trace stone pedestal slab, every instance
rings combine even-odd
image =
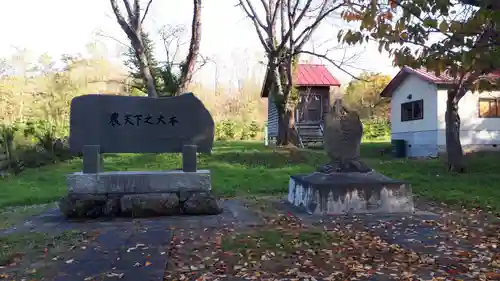
[[[60,209],[67,217],[76,218],[91,218],[117,216],[124,216],[139,217],[173,215],[179,214],[202,215],[214,215],[222,212],[217,199],[211,193],[211,185],[210,170],[199,170],[195,172],[176,171],[133,171],[107,172],[91,174],[83,173],[74,173],[67,176],[68,195],[60,200]]]
[[[409,184],[403,181],[395,180],[375,172],[368,173],[332,173],[328,174],[320,173],[314,173],[306,175],[299,175],[291,176],[289,183],[288,202],[306,211],[310,214],[333,215],[350,213],[354,214],[359,213],[410,213],[414,212],[414,205],[411,188]]]
[[[211,191],[211,178],[209,170],[199,170],[195,172],[187,172],[174,170],[172,171],[122,171],[95,173],[89,174],[80,172],[67,175],[67,184],[69,193],[93,194],[122,194],[145,193],[161,193],[203,191]]]

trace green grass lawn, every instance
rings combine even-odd
[[[313,172],[318,166],[326,162],[326,158],[322,150],[279,149],[265,148],[260,142],[221,142],[215,146],[212,155],[200,155],[199,167],[212,170],[214,192],[220,195],[229,196],[251,194],[286,194],[289,174]],[[407,180],[412,184],[414,193],[432,200],[456,204],[463,204],[470,207],[478,204],[483,207],[489,206],[496,211],[500,211],[500,154],[492,153],[477,154],[468,157],[469,174],[448,174],[441,160],[392,160],[389,155],[381,156],[378,150],[389,145],[380,141],[373,143],[364,143],[362,147],[362,156],[370,166],[391,177]],[[81,170],[81,159],[75,159],[67,162],[25,171],[21,175],[0,179],[0,208],[8,206],[52,202],[66,193],[65,174]],[[109,171],[120,170],[164,170],[180,168],[181,162],[180,155],[168,154],[125,154],[121,155],[105,155],[105,169]]]

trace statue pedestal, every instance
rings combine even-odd
[[[295,175],[290,177],[289,185],[288,202],[304,210],[310,214],[331,215],[365,213],[410,213],[414,212],[414,205],[412,193],[410,185],[406,182],[392,179],[374,171],[367,173],[331,173],[327,174],[318,172],[306,175]]]

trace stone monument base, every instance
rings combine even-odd
[[[405,182],[392,179],[374,171],[366,173],[323,173],[317,172],[307,175],[298,175],[290,177],[289,185],[288,202],[304,210],[309,214],[328,215],[367,213],[410,213],[414,212],[414,205],[412,193],[410,185]]]
[[[74,173],[67,176],[69,194],[60,200],[60,210],[67,218],[89,218],[123,216],[134,217],[143,217],[185,214],[192,215],[209,215],[218,214],[222,212],[217,199],[211,193],[211,184],[210,171],[204,170],[199,170],[195,172],[173,171],[149,171],[86,173]]]

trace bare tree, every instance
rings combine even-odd
[[[293,114],[297,99],[292,96],[293,82],[293,66],[297,61],[297,57],[303,50],[305,44],[309,41],[321,22],[334,12],[341,9],[344,5],[344,0],[260,0],[262,13],[260,16],[251,0],[237,0],[247,16],[251,20],[268,58],[268,75],[270,89],[267,89],[274,100],[278,113],[279,126],[277,142],[278,145],[286,145],[292,140],[293,126]],[[275,31],[279,26],[280,32]]]
[[[185,65],[186,57],[184,61],[179,60],[179,54],[181,50],[185,45],[189,44],[191,40],[184,40],[184,33],[186,30],[184,25],[166,25],[161,28],[159,33],[162,39],[166,58],[162,63],[163,68],[162,75],[170,73],[173,79],[175,79],[175,90],[171,91],[167,91],[179,95],[186,91],[190,83],[191,79],[192,78],[184,76],[182,71]],[[212,59],[198,53],[195,58],[192,70],[188,73],[191,77],[195,74],[208,63],[212,61]],[[180,69],[180,74],[174,74],[174,70]],[[180,88],[183,81],[186,83],[183,90]],[[187,58],[192,57],[188,53]],[[190,79],[188,83],[186,79]]]
[[[110,2],[118,23],[129,39],[134,50],[135,54],[140,66],[141,75],[147,88],[147,93],[149,97],[158,97],[155,84],[155,80],[152,73],[146,53],[145,45],[142,36],[142,25],[152,3],[152,0],[149,1],[142,16],[139,0],[133,0],[133,6],[130,2],[131,0],[122,0],[126,10],[127,20],[122,14],[118,5],[117,0],[110,0]]]
[[[188,86],[192,79],[200,49],[201,35],[201,0],[193,0],[194,5],[193,9],[193,13],[191,29],[191,36],[188,54],[185,60],[181,66],[181,70],[180,81],[177,95],[187,91]]]
[[[159,32],[162,40],[166,57],[166,63],[168,67],[172,68],[175,66],[180,66],[180,62],[177,61],[179,52],[182,45],[187,44],[187,42],[183,42],[182,36],[185,31],[185,26],[181,25],[176,25],[174,26],[168,25],[162,27]]]

